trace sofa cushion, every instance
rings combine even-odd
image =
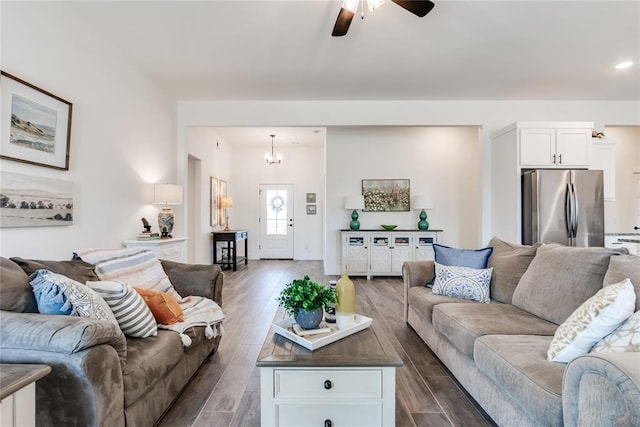
[[[184,313],[182,307],[169,294],[162,292],[158,292],[150,289],[134,288],[144,301],[150,310],[157,323],[165,325],[170,325],[175,323],[184,321]]]
[[[504,241],[494,236],[487,245],[494,249],[487,263],[487,267],[493,268],[490,287],[490,293],[491,299],[497,301],[511,304],[513,294],[518,283],[535,256],[538,248],[542,244],[538,243],[532,246],[520,245]]]
[[[19,265],[6,258],[2,257],[0,260],[0,310],[27,313],[37,313],[38,311],[35,298],[32,291],[29,277]]]
[[[127,337],[127,363],[123,375],[125,407],[129,406],[144,394],[148,392],[155,382],[161,380],[180,360],[183,354],[183,347],[182,342],[178,334],[171,331],[159,330],[156,336],[145,338],[137,338]]]
[[[581,248],[564,246],[557,244],[543,244],[537,251],[536,255],[515,289],[512,300],[513,305],[544,319],[558,324],[562,323],[585,301],[602,288],[603,280],[609,264],[609,258],[617,252],[611,249],[594,247]]]
[[[609,266],[604,278],[604,286],[606,286],[617,283],[626,278],[630,279],[634,287],[636,296],[635,311],[640,310],[640,256],[626,255],[621,255],[617,256],[612,256],[610,260]]]
[[[488,247],[486,248],[476,250],[466,249],[459,249],[437,244],[433,244],[433,248],[435,253],[435,261],[441,264],[451,266],[460,266],[479,269],[483,269],[487,267],[487,261],[494,249]]]
[[[558,326],[508,304],[493,302],[489,304],[476,303],[470,304],[440,304],[433,309],[432,322],[436,331],[448,339],[460,352],[468,357],[472,357],[475,340],[480,336],[493,334],[516,335],[514,334],[553,335]]]
[[[432,323],[433,308],[439,304],[454,303],[468,303],[473,304],[477,302],[470,300],[463,300],[442,295],[434,295],[431,290],[431,289],[423,287],[411,287],[408,291],[408,304],[421,314],[424,320],[430,326]]]
[[[122,331],[128,336],[142,338],[157,335],[157,324],[151,311],[141,296],[132,288],[124,282],[116,281],[89,281],[85,284],[95,291],[104,299],[111,309]]]
[[[440,264],[436,262],[435,267],[436,276],[433,285],[432,292],[436,295],[444,295],[455,298],[478,301],[485,303],[490,303],[489,286],[492,268],[483,269],[479,269],[457,266],[449,266]]]
[[[68,261],[60,261],[38,260],[25,259],[18,257],[14,257],[10,259],[20,266],[24,270],[27,275],[31,275],[38,270],[43,269],[59,274],[63,275],[83,284],[87,281],[100,280],[94,271],[93,265],[87,263],[76,259]]]
[[[477,368],[498,385],[541,425],[550,426],[561,426],[563,422],[562,399],[562,383],[565,365],[550,362],[546,360],[546,351],[551,340],[551,336],[521,335],[487,335],[480,338],[476,341],[473,355]]]
[[[588,353],[597,342],[612,332],[633,314],[633,309],[635,305],[635,293],[629,279],[625,279],[620,283],[604,287],[580,306],[556,331],[546,357],[551,361],[568,363],[580,355]]]
[[[595,344],[589,353],[632,352],[640,352],[640,310],[632,315],[622,324],[610,334],[606,336]]]

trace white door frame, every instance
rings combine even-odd
[[[294,208],[295,202],[295,185],[292,183],[278,183],[268,184],[259,184],[258,219],[258,257],[261,259],[294,259],[294,234],[295,226],[294,222],[295,214]],[[280,232],[285,232],[282,234],[277,234],[267,235],[267,221],[266,217],[267,207],[267,191],[277,189],[287,190],[285,218],[279,220],[285,222],[278,225]]]

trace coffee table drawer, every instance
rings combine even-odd
[[[361,370],[307,370],[301,369],[291,370],[275,369],[274,374],[274,398],[281,398],[320,398],[337,397],[367,399],[379,399],[382,394],[382,370],[371,369]]]
[[[309,426],[318,427],[327,426],[338,427],[342,426],[357,427],[367,427],[382,426],[382,404],[360,404],[356,403],[352,404],[328,403],[319,404],[309,403],[276,404],[276,425],[279,427],[304,427]]]

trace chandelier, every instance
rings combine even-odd
[[[273,140],[275,136],[276,135],[272,134],[270,135],[271,139],[271,153],[266,153],[265,158],[266,162],[270,165],[276,164],[280,164],[282,159],[280,155],[277,156],[277,161],[274,152],[274,142]]]

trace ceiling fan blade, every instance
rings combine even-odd
[[[393,2],[419,17],[423,17],[427,14],[433,9],[434,5],[433,1],[423,0],[392,0]]]
[[[340,10],[333,29],[332,36],[343,36],[347,34],[349,27],[354,16],[354,12],[346,9],[343,6]]]

